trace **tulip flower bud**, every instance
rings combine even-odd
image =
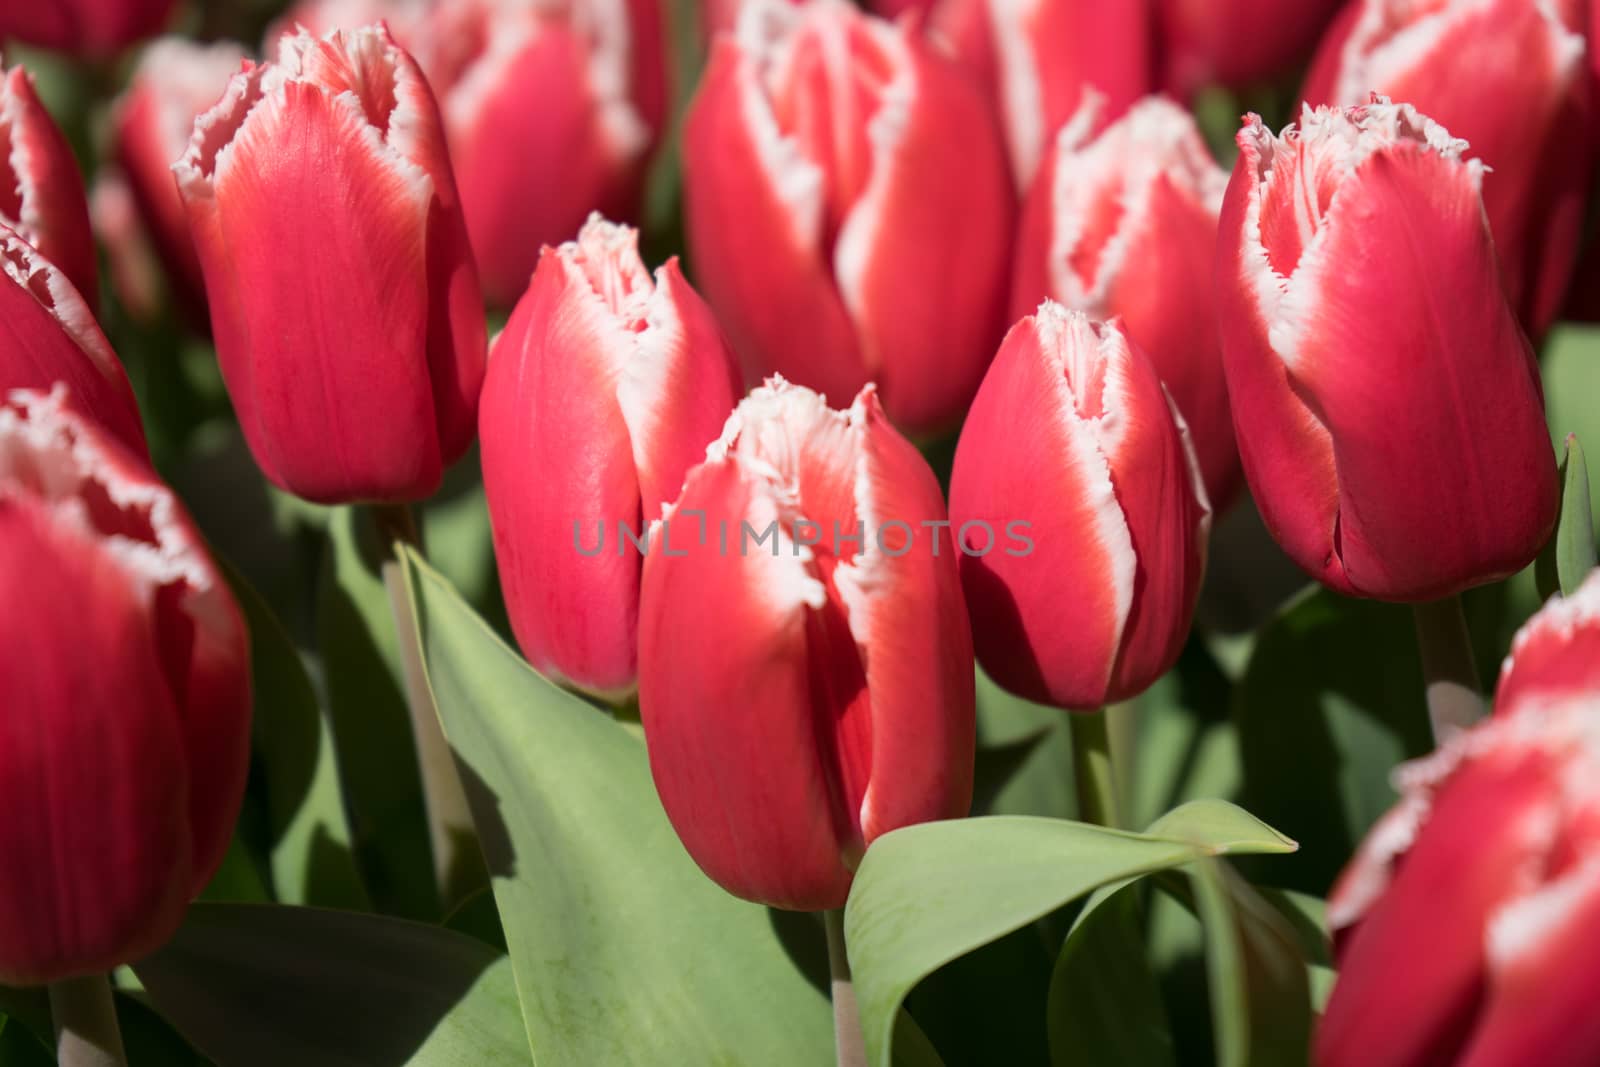
[[[1339,975],[1317,1036],[1315,1061],[1323,1067],[1410,1065],[1588,1064],[1600,1061],[1600,1035],[1589,994],[1599,979],[1591,935],[1600,918],[1600,700],[1595,653],[1600,644],[1600,579],[1591,577],[1571,600],[1554,600],[1520,632],[1504,668],[1494,715],[1446,744],[1439,752],[1396,772],[1402,799],[1371,831],[1329,898],[1328,919],[1339,940]]]
[[[0,850],[7,858],[7,876],[0,879],[0,984],[32,984],[107,970],[145,955],[167,939],[222,860],[242,800],[249,759],[250,697],[248,636],[239,609],[178,500],[131,451],[65,406],[64,386],[48,395],[17,389],[0,406],[0,585],[14,609],[0,614],[0,677],[5,678],[7,710],[0,720]]]
[[[14,389],[48,389],[59,381],[69,388],[69,402],[82,414],[104,426],[137,456],[146,456],[146,445],[138,408],[127,375],[83,299],[61,271],[15,232],[0,224],[0,397]]]
[[[439,99],[468,228],[487,298],[496,305],[511,306],[526,288],[542,247],[570,239],[593,209],[614,217],[634,218],[639,208],[645,169],[665,115],[666,93],[661,0],[569,0],[556,4],[509,3],[504,0],[457,0],[434,7],[431,18],[418,28],[416,55]]]
[[[963,816],[970,804],[974,753],[974,686],[971,639],[960,589],[956,551],[937,481],[919,453],[887,423],[872,386],[865,387],[848,412],[831,410],[819,395],[776,379],[747,396],[652,534],[644,569],[640,623],[640,710],[658,794],[686,849],[708,876],[738,896],[789,909],[818,910],[842,907],[862,852],[878,835],[914,823]]]
[[[1246,119],[1220,225],[1217,279],[1224,359],[1241,461],[1266,525],[1291,558],[1311,576],[1341,593],[1398,601],[1425,601],[1510,575],[1532,561],[1553,528],[1559,494],[1534,355],[1503,295],[1480,193],[1483,165],[1463,158],[1467,146],[1413,108],[1381,100],[1349,109],[1305,109],[1300,128],[1275,137],[1255,115]]]
[[[1303,95],[1310,104],[1361,105],[1374,92],[1411,104],[1466,141],[1488,169],[1482,195],[1509,293],[1530,332],[1541,333],[1559,309],[1576,260],[1594,155],[1587,133],[1593,103],[1582,32],[1572,6],[1527,0],[1357,0],[1320,47]]]
[[[1150,44],[1152,33],[1147,3],[1121,0],[942,0],[933,17],[933,30],[990,91],[1001,116],[1017,188],[1027,189],[1057,130],[1080,110],[1090,88],[1104,100],[1104,118],[1113,120],[1154,88]]]
[[[31,77],[18,66],[7,72],[0,68],[0,221],[35,247],[62,272],[93,311],[98,297],[96,257],[84,186],[71,148],[36,94]]]
[[[674,258],[651,277],[638,255],[636,231],[605,222],[592,217],[575,241],[544,252],[533,281],[496,343],[481,401],[481,457],[501,582],[514,632],[530,663],[545,674],[608,698],[622,698],[635,687],[639,586],[645,529],[680,492],[686,472],[702,460],[739,398],[737,364],[706,304],[685,281]]]
[[[180,303],[199,317],[204,308],[204,280],[189,232],[188,216],[173,179],[172,162],[185,155],[196,118],[215,105],[246,58],[244,50],[230,41],[201,46],[182,38],[172,37],[159,40],[145,50],[126,90],[116,103],[112,121],[115,156],[142,220]]]
[[[30,44],[91,56],[105,56],[141,39],[157,34],[170,18],[176,5],[175,0],[46,0],[39,2],[8,0],[0,8],[0,39],[11,37]]]
[[[1153,362],[1192,432],[1210,500],[1219,512],[1234,498],[1242,480],[1235,446],[1216,320],[1213,277],[1218,214],[1228,180],[1227,173],[1212,159],[1189,112],[1162,98],[1149,97],[1095,137],[1097,104],[1092,99],[1060,133],[1025,202],[1014,275],[1012,320],[1027,316],[1047,297],[1100,321],[1120,316],[1124,329]]]
[[[684,155],[687,235],[698,280],[753,380],[774,371],[843,403],[869,380],[877,382],[890,417],[909,432],[934,432],[958,420],[981,378],[1001,325],[1014,205],[998,133],[978,87],[907,24],[896,26],[865,15],[839,0],[817,0],[800,8],[781,3],[752,4],[735,34],[719,36],[685,126]]]
[[[1243,86],[1264,81],[1288,70],[1310,53],[1340,7],[1341,0],[1211,0],[1160,0],[1157,22],[1165,86],[1184,96],[1209,84]]]
[[[203,272],[221,369],[247,441],[266,476],[283,489],[317,502],[419,499],[436,490],[444,469],[472,443],[484,366],[485,328],[478,285],[435,104],[419,68],[381,26],[314,38],[303,32],[281,38],[279,62],[247,66],[231,80],[221,101],[197,121],[187,154],[174,168]]]
[[[961,571],[980,663],[998,685],[1036,702],[1084,711],[1129,698],[1144,690],[1175,662],[1189,631],[1204,568],[1211,512],[1187,428],[1151,363],[1116,322],[1098,323],[1049,301],[1013,326],[995,359],[963,427],[951,477],[950,512],[963,552]]]

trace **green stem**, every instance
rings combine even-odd
[[[1090,712],[1071,712],[1069,716],[1076,787],[1080,821],[1116,828],[1120,826],[1118,795],[1104,710]]]
[[[57,1060],[61,1067],[126,1067],[126,1058],[115,1010],[112,990],[107,975],[97,975],[63,980],[49,985],[48,992],[57,1044]]]
[[[831,995],[834,1013],[837,1067],[866,1067],[867,1061],[862,1031],[846,948],[843,925],[844,912],[841,908],[824,912],[831,980]]]
[[[450,747],[444,735],[424,669],[420,641],[399,557],[400,545],[408,546],[421,553],[421,541],[411,509],[406,504],[373,506],[373,514],[387,552],[381,568],[397,633],[405,691],[411,720],[442,914],[448,914],[464,897],[487,883],[472,823],[470,809]]]
[[[1462,603],[1458,595],[1441,600],[1414,605],[1414,620],[1418,639],[1430,721],[1436,745],[1442,744],[1483,717],[1485,708]]]

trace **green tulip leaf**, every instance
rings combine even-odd
[[[832,1022],[826,994],[792,962],[767,909],[738,900],[709,881],[683,850],[656,797],[643,743],[606,714],[550,683],[531,669],[482,622],[439,574],[408,552],[406,563],[430,681],[468,793],[512,959],[529,1042],[538,1062],[557,1064],[818,1064],[832,1057]],[[784,925],[815,936],[821,929],[810,917],[792,916]]]
[[[846,910],[846,936],[870,1064],[884,1067],[890,1062],[891,1032],[898,1009],[912,988],[941,966],[1107,884],[1179,866],[1211,854],[1292,851],[1293,844],[1257,820],[1226,814],[1226,802],[1210,801],[1184,806],[1164,827],[1183,837],[1131,833],[1062,820],[1015,816],[996,816],[918,825],[887,833],[872,843],[858,871]]]
[[[1055,1067],[1076,1067],[1083,1064],[1133,1064],[1164,1067],[1175,1063],[1173,1042],[1162,1003],[1160,989],[1144,949],[1144,918],[1140,900],[1143,888],[1137,881],[1119,886],[1102,887],[1089,899],[1058,956],[1049,991],[1049,1033],[1051,1060]]]
[[[1295,936],[1283,917],[1222,861],[1201,859],[1188,868],[1197,911],[1203,925],[1217,1064],[1221,1067],[1302,1067],[1306,1063],[1311,1030],[1311,1001],[1307,964],[1297,946]]]
[[[1584,453],[1576,435],[1567,436],[1562,506],[1556,536],[1556,565],[1560,589],[1563,595],[1571,596],[1596,565],[1596,549],[1594,529],[1591,515],[1590,484]]]
[[[510,960],[473,938],[437,927],[375,915],[277,905],[195,904],[171,943],[134,967],[152,1005],[206,1056],[229,1067],[400,1067],[508,1067],[531,1063],[518,1015]]]
[[[331,734],[299,654],[285,630],[262,599],[242,576],[226,564],[223,568],[250,630],[254,695],[253,751],[264,776],[272,881],[276,899],[285,903],[363,909],[369,904],[352,855],[352,841],[338,778]]]

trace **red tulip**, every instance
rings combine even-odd
[[[20,66],[7,72],[0,68],[0,155],[0,222],[24,238],[61,270],[93,311],[98,295],[96,256],[83,183],[70,146],[36,95],[31,77]]]
[[[959,59],[987,86],[1001,115],[1017,186],[1024,189],[1029,185],[1057,130],[1084,105],[1088,88],[1103,98],[1105,119],[1114,119],[1155,88],[1150,50],[1152,31],[1147,0],[942,0],[933,17],[934,33],[946,40]]]
[[[1374,91],[1411,104],[1468,142],[1489,169],[1482,193],[1511,300],[1532,332],[1543,332],[1559,308],[1574,267],[1595,154],[1590,143],[1592,85],[1585,61],[1585,45],[1575,6],[1518,0],[1356,0],[1322,44],[1304,92],[1312,104],[1359,105]]]
[[[544,251],[531,285],[497,342],[484,389],[481,415],[482,463],[502,586],[515,634],[529,661],[546,674],[609,698],[625,697],[635,686],[641,553],[623,538],[639,538],[681,489],[686,471],[701,461],[739,398],[736,362],[706,305],[683,278],[675,259],[651,276],[638,256],[636,232],[595,218],[585,225],[577,241]]]
[[[1185,418],[1193,436],[1210,499],[1220,512],[1234,498],[1241,482],[1221,355],[1212,284],[1218,213],[1229,178],[1209,154],[1190,113],[1162,98],[1151,96],[1095,137],[1095,106],[1089,104],[1059,134],[1025,202],[1018,244],[1012,303],[1013,321],[1029,314],[1047,297],[1100,321],[1119,316],[1128,334],[1150,358]]]
[[[1309,54],[1340,7],[1339,0],[1187,0],[1161,0],[1157,19],[1165,86],[1184,95],[1210,84],[1238,86],[1261,82],[1286,71]]]
[[[174,0],[7,0],[0,8],[0,38],[13,37],[26,43],[93,56],[107,55],[141,39],[157,34],[169,20],[176,5]]]
[[[112,121],[115,156],[139,211],[143,226],[166,268],[166,274],[180,302],[199,318],[204,310],[204,278],[190,235],[186,209],[173,180],[172,163],[185,155],[196,118],[215,105],[246,58],[243,48],[228,42],[200,46],[180,37],[162,38],[145,50],[126,90],[116,104]]]
[[[1037,702],[1084,711],[1129,698],[1148,687],[1175,662],[1187,636],[1204,568],[1211,513],[1187,429],[1150,361],[1115,322],[1103,324],[1049,301],[1011,328],[964,424],[951,476],[950,513],[963,549],[961,571],[980,663],[1001,687]]]
[[[439,98],[467,225],[487,296],[496,304],[511,306],[526,288],[542,247],[572,238],[591,209],[630,219],[637,213],[650,153],[664,122],[667,91],[661,0],[570,0],[549,6],[500,0],[455,0],[436,6],[430,19],[415,29],[416,54]]]
[[[1600,644],[1600,579],[1591,578],[1572,600],[1555,600],[1519,634],[1501,681],[1495,715],[1452,741],[1432,757],[1400,769],[1401,801],[1373,830],[1334,890],[1327,915],[1340,937],[1340,974],[1316,1039],[1320,1067],[1399,1067],[1443,1063],[1474,1067],[1529,1064],[1582,1067],[1600,1060],[1600,1026],[1589,996],[1600,978],[1590,936],[1600,917],[1600,730],[1595,651]]]
[[[644,568],[640,621],[640,709],[657,791],[685,847],[708,876],[736,895],[782,908],[817,910],[842,907],[862,851],[879,835],[908,824],[965,815],[970,802],[974,752],[974,693],[971,641],[957,573],[956,552],[937,481],[919,453],[888,424],[870,385],[847,412],[831,410],[819,395],[776,379],[748,396],[652,533]]]
[[[907,25],[895,26],[860,13],[840,0],[817,0],[802,7],[766,4],[742,20],[739,35],[719,37],[685,127],[684,153],[687,236],[701,289],[717,312],[752,381],[773,370],[842,402],[869,380],[878,384],[891,418],[912,432],[935,431],[957,421],[980,380],[1001,325],[1014,205],[998,133],[978,88]]]
[[[477,281],[434,100],[417,66],[380,26],[315,39],[305,32],[283,37],[279,62],[248,66],[231,80],[222,101],[198,120],[188,152],[175,168],[205,280],[221,368],[250,449],[267,476],[280,487],[313,501],[406,500],[428,496],[472,441],[484,364],[484,323]]]
[[[15,388],[48,389],[58,381],[70,388],[70,403],[82,414],[103,425],[134,454],[146,455],[146,445],[139,413],[127,375],[82,297],[62,272],[13,231],[0,224],[0,398]]]
[[[17,390],[0,407],[0,584],[13,608],[0,615],[0,675],[6,683],[7,714],[0,715],[0,840],[8,871],[0,881],[0,983],[28,984],[99,972],[140,957],[165,942],[222,860],[242,801],[250,753],[249,642],[240,611],[181,504],[140,459],[91,422],[68,411],[60,387],[52,396]]]
[[[1534,558],[1554,525],[1558,491],[1537,366],[1502,292],[1481,198],[1482,163],[1462,158],[1467,146],[1411,107],[1380,101],[1367,107],[1306,110],[1300,128],[1277,138],[1252,114],[1237,137],[1241,152],[1223,207],[1218,252],[1217,279],[1225,365],[1241,460],[1255,499],[1273,536],[1308,574],[1341,593],[1399,601],[1425,601],[1515,573]]]

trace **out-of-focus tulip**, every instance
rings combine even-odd
[[[682,488],[685,473],[702,460],[739,398],[737,365],[706,304],[684,280],[675,259],[650,276],[637,253],[637,233],[594,217],[575,241],[544,252],[529,289],[498,339],[483,392],[481,415],[482,463],[501,581],[513,629],[530,663],[547,674],[606,697],[621,697],[635,687],[639,584],[643,561],[637,541]]]
[[[302,33],[284,36],[278,63],[250,64],[231,80],[221,102],[197,121],[189,150],[175,168],[204,277],[221,368],[247,441],[264,472],[278,487],[318,502],[418,499],[436,490],[444,467],[465,452],[475,434],[478,395],[484,371],[485,327],[478,284],[434,100],[417,66],[380,26],[318,38]]]
[[[323,37],[336,30],[352,31],[381,22],[386,23],[396,41],[409,51],[418,47],[417,32],[436,0],[300,0],[269,25],[263,37],[263,54],[272,55],[282,35],[302,29],[316,37]]]
[[[989,90],[1001,116],[1017,186],[1026,189],[1059,128],[1080,110],[1088,88],[1104,97],[1104,119],[1114,119],[1155,88],[1150,44],[1152,32],[1148,3],[1142,0],[941,0],[933,16],[933,30]]]
[[[7,0],[0,8],[0,40],[9,37],[31,44],[93,56],[106,55],[139,40],[159,33],[170,18],[177,0],[45,0],[38,2]]]
[[[1310,53],[1340,7],[1342,0],[1215,0],[1160,0],[1157,22],[1164,86],[1184,95],[1209,84],[1239,86],[1259,82],[1287,71]]]
[[[895,424],[915,433],[939,430],[957,421],[982,377],[1002,321],[1015,205],[999,135],[979,88],[908,25],[896,26],[862,14],[840,0],[816,0],[802,7],[766,2],[747,9],[737,34],[717,38],[704,80],[686,121],[684,155],[687,235],[698,282],[728,333],[751,381],[774,371],[843,403],[873,380]]]
[[[98,972],[140,957],[167,939],[222,860],[241,803],[248,767],[250,727],[249,646],[241,613],[180,502],[139,459],[93,423],[68,410],[59,387],[52,395],[18,390],[0,405],[0,586],[16,608],[0,615],[0,677],[5,678],[7,711],[0,719],[0,841],[9,866],[0,884],[0,983],[27,984]]]
[[[1380,102],[1346,109],[1305,109],[1299,130],[1276,137],[1252,114],[1237,137],[1241,152],[1224,205],[1218,244],[1217,282],[1225,364],[1240,455],[1254,497],[1274,537],[1308,574],[1342,593],[1398,601],[1430,600],[1515,573],[1535,557],[1555,522],[1558,490],[1536,362],[1503,294],[1480,194],[1483,164],[1463,157],[1468,146],[1408,105]]]
[[[176,36],[155,42],[144,52],[127,89],[116,104],[112,121],[115,156],[144,226],[163,263],[174,294],[191,315],[204,321],[204,278],[190,237],[188,217],[173,178],[172,164],[186,153],[196,118],[215,105],[246,58],[243,48],[228,41],[202,46]]]
[[[1512,1067],[1523,1064],[1581,1067],[1600,1061],[1600,1026],[1589,994],[1600,979],[1591,936],[1600,915],[1600,659],[1600,580],[1592,576],[1571,600],[1553,600],[1518,636],[1502,677],[1494,716],[1451,741],[1433,756],[1401,768],[1397,776],[1403,799],[1373,829],[1334,889],[1327,914],[1338,938],[1340,973],[1316,1039],[1319,1067],[1406,1067],[1445,1063],[1469,1067]]]
[[[1483,196],[1510,297],[1531,332],[1542,332],[1559,309],[1574,267],[1592,170],[1592,84],[1585,59],[1585,43],[1574,3],[1564,6],[1531,0],[1357,0],[1324,40],[1304,90],[1311,104],[1356,105],[1375,92],[1410,104],[1468,142],[1488,168]]]
[[[60,381],[69,388],[72,407],[105,427],[133,453],[145,456],[146,446],[139,412],[127,375],[80,294],[62,272],[16,233],[0,224],[0,396],[15,389],[48,389]]]
[[[96,257],[84,186],[70,146],[38,98],[29,74],[18,66],[7,72],[0,68],[0,223],[22,236],[64,273],[93,311],[98,297]]]
[[[963,550],[961,570],[979,661],[999,685],[1031,700],[1070,709],[1093,710],[1140,693],[1174,663],[1187,636],[1204,569],[1211,512],[1187,428],[1151,363],[1117,323],[1100,323],[1048,301],[1036,313],[1012,326],[964,424],[951,477],[950,514]]]
[[[89,196],[91,222],[95,233],[105,248],[107,257],[107,280],[123,309],[138,322],[150,323],[160,318],[164,310],[166,293],[162,280],[163,270],[158,254],[145,227],[133,194],[120,170],[111,165],[104,165],[96,172]]]
[[[1241,481],[1216,323],[1213,277],[1218,214],[1229,178],[1211,157],[1189,112],[1161,97],[1143,100],[1118,121],[1094,137],[1095,105],[1091,101],[1059,134],[1024,205],[1014,276],[1012,320],[1028,315],[1047,297],[1100,321],[1120,316],[1127,332],[1152,361],[1190,427],[1210,498],[1219,512],[1234,498]]]
[[[640,625],[640,709],[658,794],[688,852],[712,879],[739,896],[785,908],[817,910],[842,907],[862,851],[879,835],[904,825],[964,815],[970,803],[974,752],[974,693],[971,638],[959,584],[957,554],[937,481],[919,453],[889,425],[869,385],[848,411],[832,411],[818,394],[775,379],[745,399],[652,535],[644,568]]]
[[[661,0],[568,0],[550,5],[514,0],[453,0],[437,6],[415,32],[415,53],[438,97],[462,203],[486,295],[495,304],[511,306],[526,288],[542,247],[572,238],[591,210],[629,219],[637,213],[649,154],[664,120],[666,93]]]

